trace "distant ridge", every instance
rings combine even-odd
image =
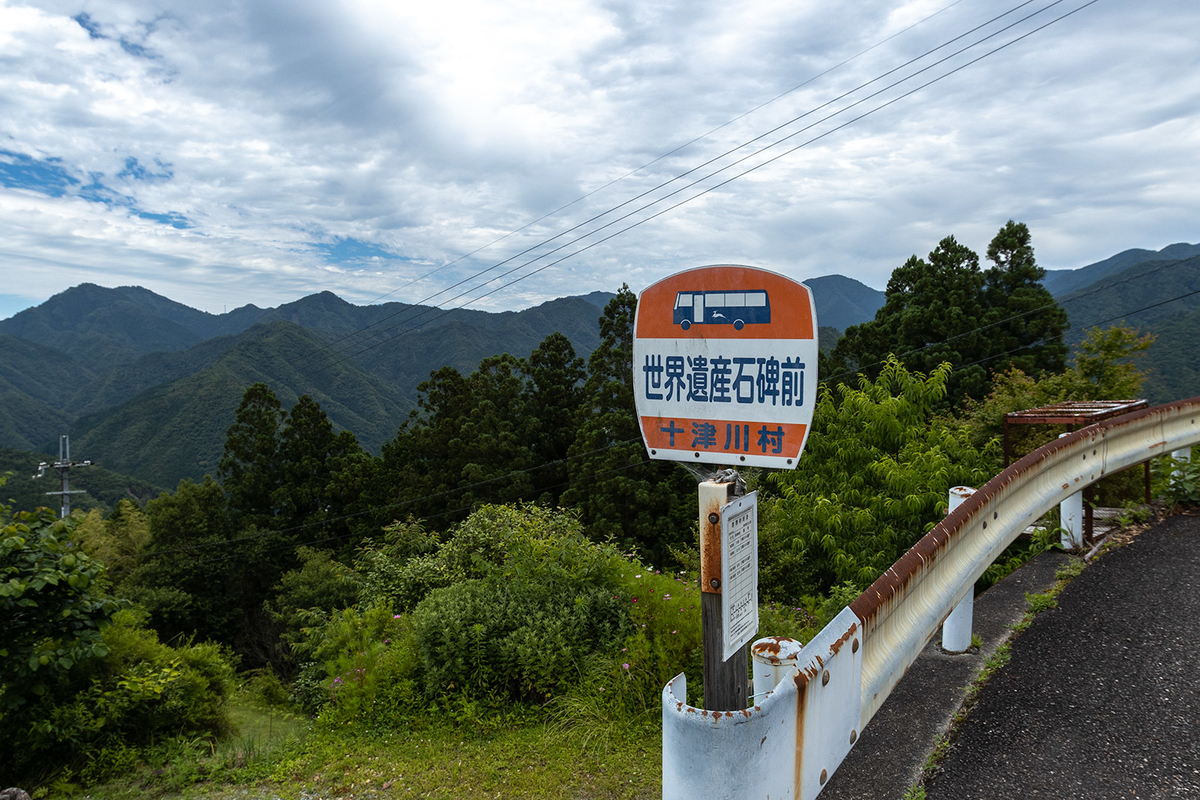
[[[818,323],[821,327],[832,327],[843,333],[847,327],[874,319],[875,314],[885,303],[885,293],[870,287],[858,281],[841,275],[834,275],[808,279],[803,282],[813,291]]]
[[[366,448],[378,453],[416,406],[419,385],[434,370],[448,365],[467,375],[486,357],[504,352],[526,357],[549,333],[562,332],[585,360],[599,343],[598,317],[615,294],[601,291],[550,301],[529,309],[497,313],[388,303],[358,307],[327,291],[272,308],[247,305],[219,315],[198,311],[137,286],[109,288],[83,283],[0,322],[0,447],[52,453],[59,433],[70,433],[75,447],[89,458],[152,485],[172,487],[180,480],[215,472],[227,428],[246,387],[257,380],[267,383],[288,408],[301,393],[316,398],[336,428],[351,430]],[[1200,393],[1200,335],[1195,335],[1200,297],[1162,303],[1200,287],[1200,246],[1180,243],[1159,251],[1129,250],[1081,269],[1050,273],[1046,282],[1071,315],[1070,342],[1076,342],[1095,321],[1126,314],[1128,323],[1161,335],[1145,361],[1156,372],[1146,387],[1152,402]],[[845,328],[873,319],[886,294],[840,274],[806,279],[815,296],[822,349],[828,349]],[[1151,305],[1156,308],[1133,315],[1127,311]]]
[[[1048,272],[1042,284],[1057,298],[1067,295],[1135,265],[1153,261],[1175,261],[1188,259],[1200,254],[1200,244],[1175,243],[1157,251],[1141,249],[1129,249],[1096,263],[1072,270],[1052,270]]]

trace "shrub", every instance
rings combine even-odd
[[[76,767],[86,781],[108,779],[132,764],[136,753],[174,735],[217,737],[228,732],[227,699],[232,688],[233,662],[218,645],[186,643],[176,649],[160,643],[155,632],[143,627],[144,613],[129,609],[118,612],[103,633],[106,655],[61,674],[54,687],[23,708],[0,729],[0,748],[14,754],[14,768],[18,774],[50,774],[55,768]]]
[[[585,538],[576,519],[565,512],[545,509],[487,506],[472,514],[436,554],[447,575],[462,576],[451,584],[430,592],[413,611],[413,624],[427,695],[466,691],[478,696],[496,695],[539,702],[580,681],[588,658],[620,639],[628,631],[629,615],[618,595],[620,570],[627,565],[612,546],[594,544]]]

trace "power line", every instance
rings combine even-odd
[[[289,543],[261,550],[260,554],[282,552],[304,546],[344,540],[361,536],[361,534],[352,533],[338,536],[312,540],[299,543]],[[651,463],[651,459],[646,458],[640,461],[591,473],[556,485],[549,488],[569,485],[604,475],[636,468]],[[268,532],[258,536],[207,543],[189,549],[194,549],[231,544],[283,533],[287,530],[293,530],[309,526],[305,525],[295,528]],[[453,509],[449,509],[429,515],[422,519],[432,519],[473,510],[477,506],[473,504]],[[194,564],[208,564],[240,559],[242,556],[226,556],[194,562]],[[172,553],[176,551],[167,550],[141,554],[137,557]],[[313,523],[314,526],[325,523]]]
[[[438,273],[539,223],[685,149],[698,142],[835,71],[963,2],[963,0],[955,0],[940,9],[800,83],[694,138],[557,208],[445,264],[369,301],[367,305],[373,304]],[[378,324],[385,320],[377,320],[356,331],[352,331],[322,346],[318,351],[329,348]],[[418,305],[438,295],[434,294],[411,305]],[[991,20],[985,25],[1016,10],[1017,7]],[[533,249],[554,240],[550,239],[536,245]],[[1024,5],[1033,0],[1027,0]]]
[[[412,499],[331,518],[245,536],[137,554],[138,558],[182,553],[276,537],[289,533],[326,526],[366,515],[389,511],[423,501],[460,493],[542,469],[639,441],[635,438],[618,441],[595,449],[507,473],[463,486]],[[1098,321],[1089,323],[1085,327],[1096,327],[1183,299],[1200,294],[1197,289]],[[603,475],[651,464],[651,459],[644,459],[638,462],[595,472],[542,488],[543,491],[573,484]],[[953,367],[960,369],[985,363],[1050,342],[1051,338],[1044,339]],[[356,537],[362,534],[353,533],[292,543],[260,551],[264,553],[277,552],[306,545],[327,543]],[[1114,288],[1135,278],[1143,277],[1171,266],[1173,261],[1163,266],[1129,279],[1106,284],[1079,297]],[[472,510],[474,504],[445,510],[429,515],[425,519],[448,516]],[[197,562],[201,564],[217,563],[235,559],[240,556],[229,556]],[[844,372],[822,379],[826,383],[856,373]],[[967,332],[983,330],[993,325],[989,324]]]
[[[643,198],[734,153],[779,131],[877,82],[986,27],[1034,1],[1026,0],[1011,9],[907,61],[804,113],[683,172],[605,211],[564,230],[553,236],[457,282],[419,301],[414,307],[433,299],[478,278],[555,241],[560,238],[615,212],[622,208]],[[705,181],[777,146],[812,128],[864,103],[897,86],[1001,34],[1065,1],[1055,0],[1042,8],[1000,29],[949,55],[855,102],[808,125],[725,166],[715,170],[688,184],[573,239],[491,279],[487,283],[504,278],[516,271],[530,265],[623,221]],[[414,317],[404,320],[382,331],[378,331],[367,337],[365,341],[369,341],[398,328],[406,324],[410,325],[437,308],[466,296],[477,290],[481,286],[475,286],[445,300],[439,302],[436,307],[423,309]],[[785,152],[712,187],[664,210],[670,211],[685,203],[698,198],[776,160],[795,151],[798,147]],[[340,360],[339,355],[353,357],[381,345],[386,339],[349,354],[350,346],[333,356],[333,363]],[[387,321],[409,310],[405,308],[374,322],[360,330],[361,332]],[[472,301],[477,301],[524,279],[519,278],[480,296],[473,298]],[[591,248],[585,247],[555,261],[547,266],[552,266]],[[635,224],[622,229],[617,233],[623,233],[660,215],[656,214]],[[946,77],[982,59],[976,59],[949,72],[940,77]],[[887,103],[872,111],[855,118],[846,125],[851,124],[890,104]],[[1047,26],[1042,26],[1008,43],[1013,44]],[[423,328],[445,315],[440,314],[420,325],[417,329]],[[820,136],[806,142],[802,146],[806,146],[824,137]],[[919,87],[916,91],[942,79],[938,78]],[[834,128],[825,135],[841,130],[845,125]],[[1047,24],[1051,24],[1071,15],[1067,14]],[[608,236],[595,244],[607,241],[614,237]],[[907,97],[911,92],[897,98],[891,102]],[[991,55],[1004,47],[994,50],[984,56]],[[321,365],[317,369],[324,369],[331,364]],[[539,269],[529,275],[543,271]]]
[[[457,494],[549,467],[556,466],[641,440],[637,438],[614,442],[602,447],[510,472],[465,485],[382,506],[377,506],[361,511],[326,519],[235,538],[138,554],[139,557],[185,552],[212,546],[232,544],[295,532],[309,528],[327,526],[366,515],[390,511],[417,503]],[[603,472],[581,477],[592,477]],[[544,488],[557,488],[558,484]]]
[[[957,340],[1006,323],[1017,320],[1036,313],[1078,301],[1097,293],[1137,280],[1140,280],[1176,265],[1174,261],[1169,261],[1161,266],[1123,279],[1109,282],[1100,281],[1101,285],[1086,291],[1075,292],[1063,298],[1061,302],[1054,300],[1048,303],[985,325],[965,331],[935,342],[930,342],[895,356],[902,361],[911,356],[933,347],[943,346]],[[859,366],[852,370],[846,370],[828,377],[825,381],[830,381],[856,374],[884,365],[884,361],[877,362]],[[1052,339],[1043,339],[988,358],[994,358],[1050,342]],[[1134,314],[1191,295],[1186,294],[1129,313]],[[1127,315],[1118,315],[1118,317],[1089,325],[1092,328]],[[973,362],[962,366],[970,366],[978,362]]]
[[[771,157],[764,161],[720,182],[631,224],[599,240],[578,249],[477,297],[467,302],[477,301],[487,297],[575,256],[709,193],[845,128],[926,88],[1052,25],[1099,1],[1091,0],[1083,5],[1011,40],[912,89],[829,130]],[[823,122],[827,121],[961,54],[1064,1],[1055,0],[1047,6],[998,31],[991,34],[922,69],[883,88],[823,118],[764,147],[632,211],[606,223],[577,238],[507,271],[489,281],[501,280],[519,270],[600,232],[691,188],[708,179],[717,175],[791,139]],[[353,352],[346,349],[339,355],[351,358],[362,354],[392,339],[386,339],[366,346]],[[454,309],[444,309],[441,313],[408,331],[424,328],[455,310],[465,307],[466,303]],[[443,302],[449,303],[466,296],[480,287],[466,290]],[[522,253],[473,276],[477,277],[523,254]],[[412,323],[433,309],[428,309],[406,323]],[[329,366],[343,359],[336,356]],[[400,326],[393,326],[382,333],[394,330]],[[596,219],[612,212],[609,211],[592,219]],[[453,286],[467,282],[469,278]],[[328,368],[321,365],[318,370]],[[378,331],[373,337],[380,336]],[[665,185],[677,179],[661,184]]]

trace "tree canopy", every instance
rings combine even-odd
[[[879,374],[890,353],[909,369],[929,373],[945,362],[954,367],[946,386],[946,403],[959,407],[967,398],[980,399],[989,391],[991,372],[1011,364],[1031,374],[1062,371],[1066,352],[1062,337],[1067,325],[1066,314],[1040,282],[1046,273],[1036,263],[1027,225],[1010,221],[993,237],[986,254],[994,266],[982,271],[977,254],[948,235],[924,260],[914,255],[894,271],[887,286],[885,303],[872,321],[848,328],[829,358],[825,379],[845,379],[857,371],[871,378]]]

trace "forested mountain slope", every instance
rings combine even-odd
[[[1200,254],[1200,244],[1175,243],[1157,251],[1136,248],[1124,251],[1101,261],[1073,270],[1049,270],[1042,284],[1056,297],[1068,295],[1131,267],[1150,261],[1170,261],[1185,260]]]
[[[1081,340],[1089,328],[1096,326],[1107,327],[1120,321],[1158,337],[1146,353],[1141,365],[1150,372],[1145,387],[1146,398],[1156,404],[1200,394],[1200,254],[1181,261],[1150,260],[1127,267],[1058,300],[1068,312],[1072,324],[1065,338],[1072,345]]]
[[[162,485],[173,486],[182,478],[215,474],[225,437],[246,387],[258,381],[272,386],[287,408],[303,393],[318,401],[336,427],[352,430],[366,448],[376,449],[393,434],[412,406],[391,383],[378,378],[351,361],[333,362],[326,370],[313,356],[324,345],[321,337],[289,322],[263,322],[236,339],[235,344],[212,363],[191,374],[154,386],[116,407],[78,419],[72,427],[73,447],[80,453],[115,470]]]

